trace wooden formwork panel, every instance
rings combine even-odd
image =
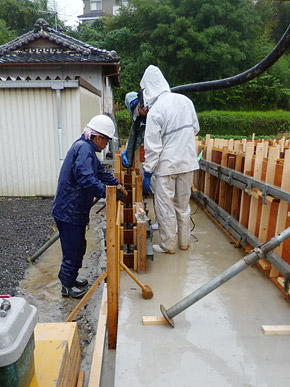
[[[200,181],[198,185],[198,189],[206,193],[204,194],[217,203],[263,242],[269,239],[286,228],[290,226],[290,205],[289,203],[281,204],[279,199],[271,197],[267,194],[267,204],[264,203],[262,194],[259,190],[252,189],[251,195],[244,191],[232,186],[205,172],[199,174]],[[254,141],[254,135],[252,141],[230,141],[219,139],[211,140],[209,134],[206,139],[206,147],[209,147],[209,154],[206,154],[206,160],[222,165],[274,185],[283,189],[290,190],[290,169],[289,140],[287,146],[283,146],[283,141]],[[281,290],[281,275],[267,260],[263,260],[258,265],[263,272],[268,275],[273,283]],[[290,241],[288,238],[280,247],[275,250],[286,262],[290,264]],[[269,169],[271,155],[275,154],[275,160]],[[286,162],[287,178],[285,175],[284,156],[287,160]]]
[[[127,223],[134,223],[135,221],[133,212],[133,208],[124,208],[124,222]]]

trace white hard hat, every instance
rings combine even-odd
[[[110,139],[117,140],[114,136],[115,132],[115,127],[114,123],[111,118],[105,115],[98,115],[93,117],[87,125],[88,126],[99,133],[104,135],[110,138]]]

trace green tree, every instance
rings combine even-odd
[[[2,19],[0,19],[0,45],[1,45],[12,40],[16,37],[14,32],[10,30],[7,26],[5,21]]]
[[[48,11],[48,7],[47,0],[40,0],[37,2],[26,0],[0,0],[0,19],[5,20],[7,27],[11,29],[18,36],[28,32],[28,31],[32,30],[35,23],[38,18],[43,18],[53,27],[55,18],[53,14],[49,13],[45,13],[45,11]],[[59,21],[60,25],[62,23]]]
[[[183,84],[207,81],[229,77],[245,71],[263,59],[273,48],[280,37],[281,27],[287,24],[287,12],[290,8],[288,4],[278,5],[276,1],[255,0],[131,0],[128,7],[121,7],[120,13],[114,17],[107,17],[90,25],[86,24],[80,26],[74,36],[97,47],[117,51],[121,59],[121,79],[122,87],[115,92],[118,101],[123,103],[126,92],[139,89],[139,83],[145,69],[150,63],[159,66],[172,87]],[[201,109],[230,107],[237,108],[262,108],[289,107],[289,94],[288,90],[290,86],[289,57],[285,55],[267,74],[247,85],[212,93],[199,93],[192,96]]]

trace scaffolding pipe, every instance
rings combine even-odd
[[[59,239],[59,232],[56,233],[56,234],[43,245],[31,258],[28,258],[28,261],[31,262],[35,262],[36,259],[45,251],[55,242]]]
[[[54,236],[43,245],[31,258],[29,256],[27,259],[28,262],[35,262],[36,259],[45,251],[55,242],[59,239],[60,235],[58,231]],[[105,204],[95,212],[97,214],[101,211],[106,207],[106,204]],[[93,205],[97,203],[99,199],[96,199],[93,204]]]
[[[222,273],[204,285],[170,308],[166,310],[162,303],[160,306],[161,312],[172,327],[174,327],[174,323],[173,318],[217,288],[244,270],[250,265],[252,266],[260,259],[264,257],[278,246],[285,240],[290,237],[290,226],[288,228],[276,236],[272,238],[260,246],[255,247],[253,251],[227,269]]]

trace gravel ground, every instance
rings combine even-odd
[[[51,211],[53,198],[10,198],[0,197],[0,265],[1,269],[0,284],[0,294],[18,295],[17,287],[24,276],[25,271],[29,266],[26,258],[33,255],[55,232],[56,228],[54,220],[51,215]]]
[[[57,247],[58,241],[38,258],[35,264],[28,263],[26,259],[37,252],[43,245],[57,230],[51,211],[53,199],[49,198],[23,199],[25,198],[1,198],[0,199],[0,265],[1,269],[0,284],[0,294],[8,294],[25,298],[28,303],[37,307],[38,317],[38,322],[63,322],[80,301],[61,297],[61,286],[57,276],[61,260],[61,250]],[[91,286],[106,266],[106,257],[104,235],[106,224],[105,210],[96,216],[96,210],[105,203],[100,201],[91,212],[90,232],[86,235],[93,240],[93,250],[87,251],[80,274],[81,278],[87,278]],[[82,363],[80,368],[85,371],[85,383],[87,384],[89,376],[94,345],[94,339],[96,331],[103,286],[103,284],[76,317],[80,342]],[[57,252],[48,253],[55,248],[58,248]]]

